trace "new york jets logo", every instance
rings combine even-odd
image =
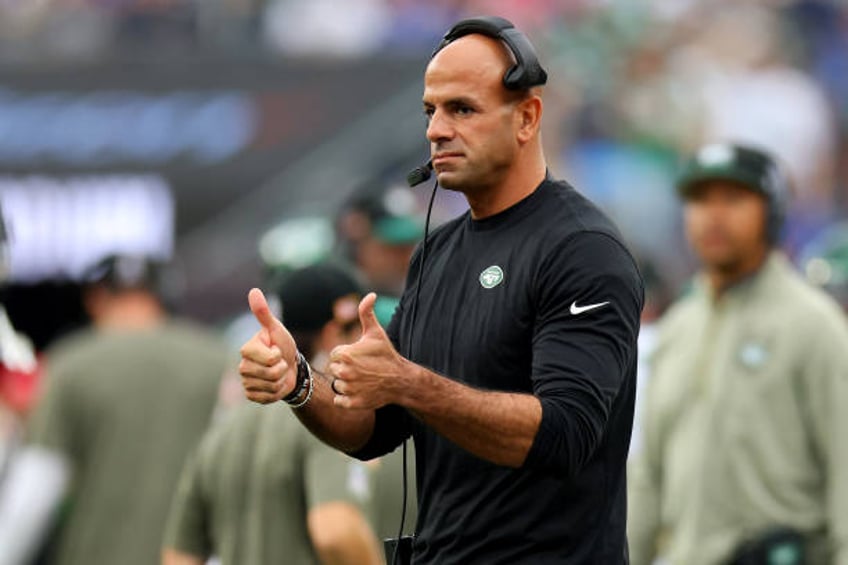
[[[494,288],[502,282],[504,278],[504,272],[499,266],[493,265],[482,271],[479,277],[479,281],[482,287],[488,289]]]

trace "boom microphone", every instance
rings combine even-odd
[[[413,187],[426,181],[431,177],[431,171],[433,170],[432,161],[428,161],[425,165],[420,166],[409,172],[406,178],[410,187]]]

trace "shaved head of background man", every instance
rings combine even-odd
[[[543,105],[540,91],[547,77],[526,37],[501,18],[476,18],[458,23],[446,35],[426,69],[423,100],[433,167],[440,186],[465,194],[471,210],[439,228],[413,256],[404,296],[386,333],[373,315],[374,294],[367,295],[358,307],[363,331],[360,341],[333,350],[327,375],[311,373],[286,328],[270,314],[260,290],[251,290],[248,302],[264,328],[243,346],[240,370],[248,397],[260,403],[287,401],[305,425],[326,442],[363,460],[391,451],[411,436],[415,441],[419,514],[411,561],[416,564],[507,563],[619,564],[627,562],[625,464],[631,431],[635,388],[636,346],[643,292],[640,275],[615,226],[593,205],[566,183],[548,176],[539,131]]]

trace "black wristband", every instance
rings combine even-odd
[[[309,375],[309,366],[304,356],[298,351],[297,353],[297,368],[295,385],[290,393],[282,399],[284,401],[288,403],[296,399],[301,395],[308,384],[307,382]]]

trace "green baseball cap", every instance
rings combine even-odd
[[[686,164],[676,183],[678,194],[684,199],[690,197],[699,186],[708,181],[732,181],[772,199],[776,196],[777,168],[774,159],[764,151],[745,146],[727,143],[719,143],[705,146],[696,153]]]
[[[375,237],[381,241],[394,245],[410,245],[415,244],[422,239],[424,230],[422,224],[419,220],[412,216],[400,215],[402,216],[384,216],[376,221],[373,228]]]

